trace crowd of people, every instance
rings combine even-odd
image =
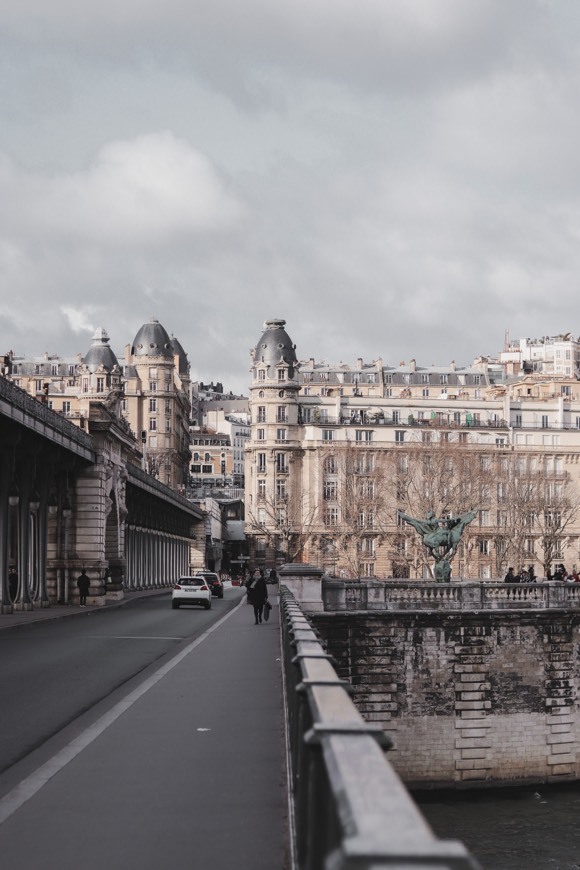
[[[533,566],[526,568],[522,567],[517,574],[512,566],[508,570],[504,578],[504,582],[509,583],[532,583],[544,581],[549,582],[553,581],[566,582],[580,582],[580,575],[575,568],[569,573],[564,564],[560,562],[553,573],[550,569],[547,570],[545,578],[538,578],[535,573]]]

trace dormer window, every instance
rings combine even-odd
[[[285,368],[280,368],[282,369],[278,369],[278,379],[279,381],[283,381],[286,379],[286,375],[287,371]]]

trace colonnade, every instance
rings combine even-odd
[[[125,576],[126,589],[135,589],[150,588],[170,585],[183,575],[190,574],[190,555],[191,539],[168,533],[128,524],[125,534],[125,555],[126,559]]]

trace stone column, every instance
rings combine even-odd
[[[280,584],[286,586],[293,594],[297,602],[304,611],[319,612],[324,610],[321,585],[323,570],[312,565],[297,563],[290,563],[282,566],[278,572]]]

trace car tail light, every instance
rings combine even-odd
[[[174,590],[178,590],[182,588],[180,584],[179,583],[175,583],[175,585],[173,587]]]
[[[203,586],[199,588],[203,591],[210,591],[209,587],[206,585]]]

